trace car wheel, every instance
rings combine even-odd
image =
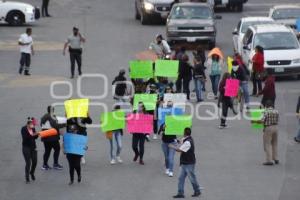
[[[141,17],[138,10],[137,5],[135,2],[135,18],[136,20],[140,20]]]
[[[10,25],[14,26],[18,26],[23,24],[24,22],[24,17],[23,13],[22,13],[18,11],[14,11],[16,12],[12,12],[8,14],[7,21]]]
[[[243,10],[243,4],[240,4],[236,5],[237,12],[242,12]]]
[[[143,25],[148,25],[149,23],[149,16],[146,14],[142,12],[140,18],[142,26]]]
[[[216,43],[215,41],[211,41],[208,43],[208,46],[209,50],[212,50],[214,47],[215,49]]]

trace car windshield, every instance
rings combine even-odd
[[[272,21],[251,21],[249,22],[245,22],[243,23],[241,28],[241,32],[244,33],[246,32],[249,26],[257,25],[262,24],[274,24],[274,22]]]
[[[300,18],[300,8],[291,8],[289,9],[278,9],[274,11],[273,16],[272,14],[273,19],[296,19]]]
[[[274,32],[270,33],[260,33],[255,36],[254,43],[254,47],[258,45],[262,46],[265,50],[271,50],[290,49],[297,49],[299,48],[299,44],[296,38],[292,33],[288,32]]]
[[[171,17],[169,18],[174,19],[211,19],[212,17],[212,12],[210,8],[209,7],[201,6],[176,6],[170,15]]]

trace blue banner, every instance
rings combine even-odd
[[[179,108],[158,108],[158,119],[157,121],[158,125],[158,129],[164,122],[165,124],[165,119],[166,115],[182,115],[184,114],[183,109]]]
[[[298,18],[296,22],[297,30],[300,34],[300,18],[299,19]]]
[[[85,154],[88,140],[87,136],[80,135],[71,133],[65,133],[63,136],[64,145],[64,149],[65,153],[68,153],[77,155],[81,155],[83,156]]]

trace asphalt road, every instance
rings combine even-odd
[[[132,162],[131,136],[126,134],[123,138],[122,164],[113,166],[109,165],[109,145],[104,135],[96,128],[89,128],[89,149],[86,156],[87,164],[83,166],[83,182],[70,187],[67,184],[69,180],[66,157],[61,153],[60,162],[65,166],[63,171],[44,171],[40,169],[42,165],[43,145],[38,140],[38,167],[36,171],[37,180],[27,186],[24,181],[24,162],[21,151],[21,142],[20,129],[28,116],[41,117],[49,104],[64,101],[50,96],[50,84],[55,81],[69,81],[73,87],[72,97],[78,97],[76,80],[69,80],[69,59],[62,55],[63,44],[74,25],[78,26],[87,39],[84,49],[83,62],[83,73],[103,74],[107,77],[108,87],[108,95],[102,99],[91,99],[97,105],[91,106],[90,113],[95,123],[99,122],[99,114],[105,110],[101,103],[111,109],[113,102],[111,96],[111,81],[121,68],[127,69],[129,60],[133,59],[136,53],[145,50],[156,34],[165,32],[165,25],[142,26],[139,22],[134,20],[134,0],[128,0],[51,0],[50,5],[50,13],[55,17],[42,19],[33,25],[33,34],[38,50],[32,61],[32,77],[24,77],[17,74],[19,54],[15,44],[19,35],[24,32],[25,27],[12,27],[0,25],[0,109],[2,117],[0,119],[1,132],[0,149],[0,200],[40,200],[62,199],[69,200],[95,199],[111,200],[122,199],[145,200],[156,199],[160,200],[171,199],[177,190],[177,177],[180,167],[176,164],[175,175],[172,179],[164,175],[163,158],[159,140],[146,143],[145,167]],[[276,108],[280,111],[281,117],[279,139],[279,157],[281,164],[274,167],[261,166],[264,159],[262,143],[262,133],[251,130],[249,121],[243,119],[229,122],[230,128],[223,130],[218,129],[219,120],[200,120],[193,118],[193,134],[196,144],[197,167],[196,171],[201,185],[204,189],[201,199],[210,200],[300,200],[299,190],[300,186],[299,158],[300,146],[292,141],[299,125],[294,115],[299,90],[299,81],[291,78],[277,80],[276,86],[277,94]],[[278,2],[285,3],[294,1],[265,0],[263,4],[258,0],[249,1],[243,13],[219,12],[224,17],[217,25],[218,30],[217,45],[223,49],[226,55],[232,55],[232,41],[231,33],[241,16],[266,15],[270,6]],[[84,95],[101,95],[105,90],[105,84],[101,78],[83,78],[81,89]],[[60,96],[69,94],[69,90],[66,84],[54,87],[55,94]],[[192,189],[187,179],[186,190],[187,200],[192,193]],[[201,106],[199,112],[205,116],[205,109],[212,109],[206,106]],[[25,0],[39,6],[40,1]],[[261,99],[253,98],[250,101],[258,101]],[[52,157],[48,163],[52,165]],[[178,163],[178,154],[175,162]]]

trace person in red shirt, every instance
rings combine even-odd
[[[264,68],[264,52],[263,47],[262,47],[258,45],[258,46],[255,47],[255,54],[252,59],[253,66],[252,73],[253,90],[252,94],[253,96],[257,95],[257,87],[258,89],[258,93],[260,93],[262,89],[262,79],[265,78],[261,76],[263,76]]]
[[[269,101],[273,103],[273,107],[275,107],[276,92],[275,89],[275,80],[274,76],[270,75],[268,75],[265,81],[265,85],[262,91],[257,94],[259,95],[263,95],[261,103],[264,106],[262,107],[266,107],[266,102]]]

